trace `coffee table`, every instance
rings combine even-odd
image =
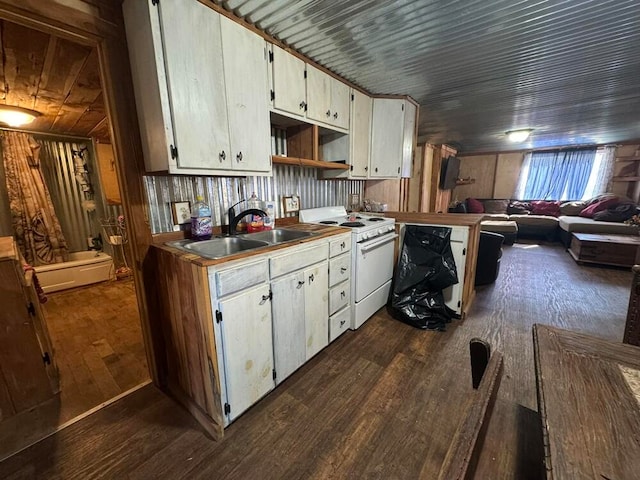
[[[576,262],[581,263],[591,263],[616,266],[630,267],[636,264],[640,263],[640,236],[632,235],[606,234],[578,233],[573,233],[569,250],[569,252]]]

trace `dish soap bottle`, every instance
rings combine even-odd
[[[247,232],[249,233],[262,231],[264,225],[263,221],[263,217],[259,215],[251,214],[248,219],[247,226]],[[247,201],[247,205],[249,209],[253,209],[264,210],[264,205],[262,201],[256,195],[254,191],[251,196]]]
[[[194,205],[191,214],[191,236],[193,240],[207,240],[211,238],[212,234],[212,223],[211,210],[208,204],[204,200],[202,196],[198,195],[197,200]]]

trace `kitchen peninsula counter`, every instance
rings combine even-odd
[[[470,308],[475,297],[475,278],[481,222],[483,215],[471,214],[448,214],[426,213],[404,212],[384,212],[384,216],[396,219],[396,230],[400,233],[401,229],[404,224],[419,224],[458,227],[468,227],[468,242],[464,254],[466,258],[463,282],[462,299],[462,317],[465,318]],[[398,239],[397,248],[399,249],[401,238]]]

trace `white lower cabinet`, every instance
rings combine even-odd
[[[231,422],[341,334],[349,328],[350,308],[350,234],[306,243],[252,258],[209,267],[208,274],[212,308],[215,320],[214,329],[220,376],[220,389],[225,415],[225,426]]]
[[[328,261],[329,243],[325,240],[290,248],[283,253],[273,256],[270,260],[270,272],[273,297],[272,303],[275,370],[276,384],[280,383],[328,344],[328,321],[329,317],[328,296]]]
[[[329,317],[328,300],[328,263],[325,261],[304,271],[304,275],[306,282],[304,300],[304,314],[306,345],[306,359],[307,361],[328,345],[328,321]]]
[[[329,343],[338,338],[341,334],[348,330],[350,326],[351,281],[350,277],[351,271],[351,238],[349,234],[334,240],[330,243],[329,280],[329,312],[330,316],[329,321]]]
[[[301,366],[306,361],[305,332],[305,322],[303,317],[305,288],[306,283],[303,270],[287,275],[271,283],[272,296],[273,336],[274,343],[273,347],[276,370],[276,384],[280,383]]]
[[[218,301],[216,307],[216,320],[221,335],[224,365],[224,372],[226,387],[225,412],[229,422],[233,420],[275,387],[273,375],[274,366],[272,332],[272,316],[269,284],[263,284]]]

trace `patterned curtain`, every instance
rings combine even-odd
[[[16,241],[27,262],[33,266],[62,262],[66,260],[68,252],[67,245],[54,209],[49,192],[40,169],[39,155],[40,147],[33,137],[25,133],[1,131],[3,159],[13,227]]]

